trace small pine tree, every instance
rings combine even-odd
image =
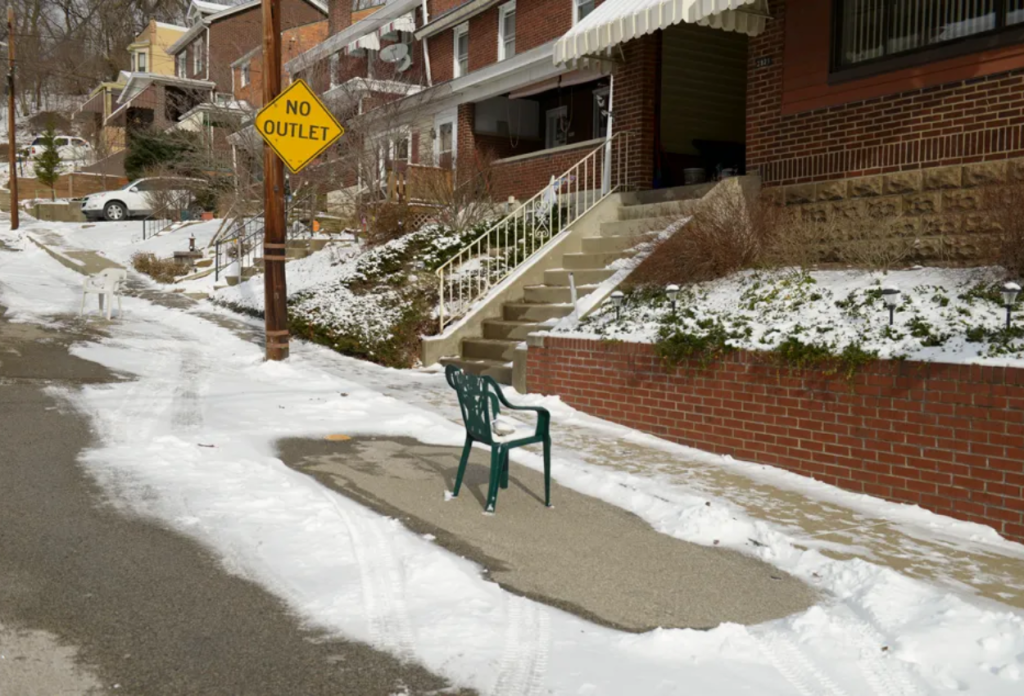
[[[60,174],[61,157],[57,150],[55,132],[51,124],[42,136],[43,151],[35,162],[34,169],[37,180],[44,185],[51,187],[51,197],[55,201],[55,185]]]

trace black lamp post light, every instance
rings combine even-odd
[[[677,301],[680,290],[679,286],[675,284],[671,284],[666,287],[666,295],[669,300],[670,299],[673,317],[676,315],[677,305]]]
[[[1006,312],[1006,328],[1011,329],[1011,320],[1012,308],[1021,290],[1020,284],[1008,280],[1003,286],[1001,292]]]
[[[893,286],[888,286],[882,290],[882,298],[889,311],[889,325],[892,326],[894,322],[894,312],[899,300],[900,294],[900,290]]]
[[[624,299],[624,295],[622,291],[615,291],[611,293],[610,297],[612,305],[615,307],[617,322],[620,318],[620,310]]]

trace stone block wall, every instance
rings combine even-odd
[[[1007,185],[1024,186],[1024,158],[978,162],[926,169],[915,169],[827,181],[794,184],[766,190],[802,219],[822,222],[832,217],[878,221],[874,228],[878,241],[900,237],[907,239],[914,250],[907,260],[954,264],[983,264],[995,261],[1001,229],[998,208],[1003,190]]]

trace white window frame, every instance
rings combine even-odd
[[[508,51],[507,45],[510,38],[505,36],[505,20],[507,15],[515,13],[516,9],[516,2],[514,0],[499,7],[498,20],[498,62],[515,56],[516,52],[515,42],[516,38],[514,32],[511,38],[511,52]]]
[[[182,53],[177,54],[177,67],[178,77],[185,78],[187,77],[187,57],[185,51],[180,52]]]
[[[453,78],[461,77],[469,73],[469,24],[466,22],[456,26],[453,30]],[[459,46],[460,40],[464,35],[466,38],[466,67],[464,72],[460,64],[460,57]]]
[[[577,24],[580,21],[586,17],[580,17],[580,5],[588,2],[593,4],[588,15],[596,9],[596,0],[572,0],[573,6],[573,25]]]
[[[329,75],[329,89],[333,89],[339,86],[339,78],[338,73],[340,69],[340,53],[335,53],[330,56],[328,63]]]
[[[203,44],[201,40],[193,43],[193,75],[197,77],[202,73],[204,67],[203,58]]]
[[[598,96],[604,97],[605,109],[610,110],[608,106],[609,102],[610,88],[607,86],[596,88],[593,92],[593,125],[592,138],[603,138],[607,136],[607,132],[600,134],[600,127],[603,120],[607,129],[607,119],[602,117],[601,112],[601,108],[598,104]]]
[[[148,64],[147,55],[145,51],[139,51],[135,53],[136,65],[136,70],[139,72],[148,72]]]
[[[244,88],[248,86],[251,81],[250,68],[250,64],[247,62],[242,64],[239,69],[240,77],[240,86]]]
[[[568,133],[564,133],[566,142],[560,143],[555,143],[554,136],[556,131],[552,126],[552,121],[555,117],[560,120],[568,118],[568,107],[564,105],[545,111],[545,149],[550,149],[568,144]]]
[[[453,109],[448,111],[440,113],[435,116],[434,128],[435,136],[433,139],[433,152],[435,165],[440,167],[440,160],[442,153],[440,148],[441,144],[441,140],[440,133],[442,125],[451,125],[452,140],[451,145],[451,163],[454,168],[457,155],[458,131],[458,120],[457,109]]]

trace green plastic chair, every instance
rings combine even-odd
[[[456,366],[450,364],[446,369],[446,378],[449,384],[457,393],[466,429],[466,439],[453,491],[453,498],[458,496],[472,447],[473,441],[485,444],[491,448],[491,460],[489,488],[485,510],[494,513],[499,487],[507,490],[509,475],[509,450],[529,444],[542,443],[544,456],[545,505],[550,507],[550,463],[551,441],[549,430],[550,414],[548,410],[540,407],[515,406],[507,401],[499,385],[490,377],[466,373]],[[538,417],[536,429],[533,435],[507,440],[493,433],[493,422],[500,412],[500,404],[512,410],[536,412]]]

